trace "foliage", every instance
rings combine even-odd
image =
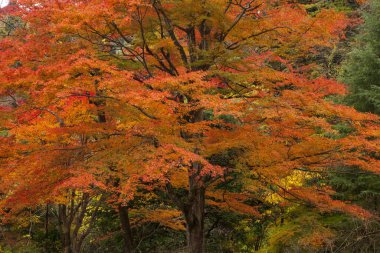
[[[351,92],[347,98],[347,102],[359,110],[379,114],[380,112],[380,100],[379,96],[380,92],[380,69],[380,62],[379,58],[380,48],[380,32],[379,28],[380,6],[379,1],[371,1],[364,14],[365,21],[361,29],[361,33],[357,38],[356,42],[353,46],[353,49],[343,67],[341,75],[341,80],[348,84]]]
[[[13,226],[23,221],[30,228],[35,222],[31,211],[45,206],[45,235],[49,235],[49,220],[57,225],[62,248],[64,253],[93,252],[97,247],[105,251],[147,251],[164,248],[161,243],[184,247],[184,229],[189,252],[200,253],[204,250],[203,238],[219,231],[238,234],[226,241],[221,250],[243,251],[258,250],[263,245],[265,232],[280,223],[285,225],[269,233],[269,248],[278,251],[289,242],[297,242],[297,249],[316,248],[327,245],[335,235],[330,229],[318,223],[319,215],[334,215],[344,213],[367,220],[374,215],[356,204],[335,197],[336,192],[320,180],[325,173],[335,172],[341,168],[360,167],[364,172],[379,173],[379,119],[376,115],[361,113],[347,106],[334,104],[325,98],[346,94],[345,86],[332,80],[301,75],[314,67],[300,60],[325,48],[330,50],[342,39],[349,21],[345,14],[330,8],[324,8],[311,15],[304,5],[282,1],[169,1],[163,0],[41,1],[20,0],[7,9],[3,16],[19,18],[24,24],[0,41],[0,95],[8,100],[1,104],[1,138],[0,205],[2,222]],[[209,210],[233,223],[224,231],[208,214]],[[310,215],[305,211],[298,219],[291,216],[301,205],[323,214]]]

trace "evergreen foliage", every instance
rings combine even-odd
[[[357,109],[361,111],[370,112],[380,114],[380,1],[373,1],[369,4],[367,12],[365,10],[364,17],[365,21],[362,27],[361,32],[356,41],[353,51],[349,54],[348,58],[343,67],[341,75],[341,80],[349,85],[351,93],[347,97],[347,102],[352,105]]]

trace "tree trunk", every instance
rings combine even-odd
[[[44,248],[44,252],[47,253],[49,252],[49,247],[48,249],[49,243],[48,244],[49,234],[49,205],[47,202],[46,206],[45,215],[45,235]]]
[[[204,243],[204,226],[205,192],[205,178],[201,177],[202,166],[199,162],[194,162],[191,167],[189,174],[189,184],[188,199],[187,203],[184,207],[184,213],[186,221],[187,233],[188,248],[190,253],[203,253]],[[204,113],[203,109],[194,111],[191,121],[194,122],[200,122],[204,120]],[[195,148],[194,153],[198,154],[200,152]]]
[[[70,224],[68,221],[67,212],[66,214],[67,207],[66,205],[60,204],[58,206],[58,212],[59,230],[61,235],[61,239],[63,250],[64,253],[73,253],[72,248],[71,238],[70,229]]]
[[[121,226],[123,233],[124,245],[125,245],[124,249],[124,253],[130,253],[134,252],[133,243],[132,233],[130,224],[129,217],[128,207],[119,205],[118,207],[120,222],[121,222]]]
[[[45,239],[47,239],[49,235],[49,204],[46,204],[45,219]]]
[[[204,239],[204,219],[205,197],[205,191],[204,187],[200,185],[194,174],[190,178],[190,190],[191,200],[187,210],[185,210],[185,214],[187,230],[187,237],[189,252],[192,253],[203,253]]]
[[[74,253],[72,249],[72,246],[70,232],[69,228],[64,228],[63,231],[63,243],[64,253]]]

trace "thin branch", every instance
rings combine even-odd
[[[168,17],[163,8],[161,4],[160,0],[154,0],[153,5],[162,15],[164,19],[166,26],[167,31],[170,37],[174,44],[177,48],[182,59],[183,63],[187,69],[190,69],[185,51],[183,47],[180,43],[174,31],[174,26],[172,20]]]
[[[54,112],[49,109],[45,108],[40,108],[36,107],[38,108],[34,108],[42,111],[46,111],[47,112],[55,117],[60,126],[60,127],[64,127],[65,125],[64,120],[60,117],[59,117],[57,113]]]
[[[242,11],[241,12],[235,19],[231,25],[227,30],[221,37],[220,41],[224,41],[225,39],[228,35],[241,20],[247,13],[247,12],[255,10],[261,6],[263,4],[259,4],[253,7],[251,7],[251,4],[256,0],[251,0],[251,1],[247,3],[247,5],[242,7]]]
[[[226,49],[234,50],[235,49],[239,46],[239,44],[245,41],[254,37],[256,37],[269,32],[275,31],[279,29],[290,29],[291,31],[291,28],[284,26],[280,26],[276,27],[264,30],[260,32],[253,34],[250,35],[239,40],[228,45],[227,45]]]

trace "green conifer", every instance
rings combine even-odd
[[[364,13],[364,23],[361,28],[361,31],[356,40],[353,49],[343,66],[340,78],[343,82],[349,85],[350,94],[347,97],[347,102],[352,105],[357,109],[361,111],[370,112],[380,114],[380,1],[373,0],[369,5],[367,10]]]

